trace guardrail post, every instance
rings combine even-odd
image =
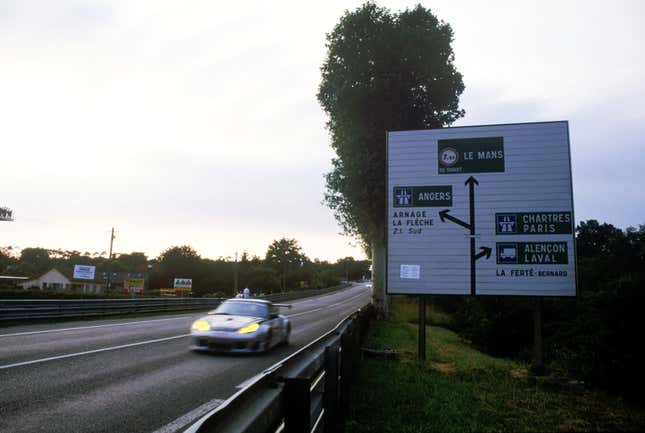
[[[284,389],[285,424],[285,433],[303,433],[311,431],[311,405],[310,382],[308,379],[295,377],[297,378],[284,378]]]
[[[329,346],[325,348],[325,387],[324,396],[325,418],[325,433],[339,433],[343,431],[343,419],[341,418],[340,403],[340,346]]]
[[[341,411],[342,419],[346,419],[349,414],[351,388],[352,362],[352,335],[349,334],[350,330],[341,336],[340,359],[340,393],[341,393],[340,397]]]

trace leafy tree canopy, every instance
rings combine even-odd
[[[269,246],[266,255],[266,262],[282,275],[282,289],[286,289],[286,284],[287,274],[293,269],[301,267],[308,259],[304,254],[296,239],[291,239],[284,238],[273,241]]]
[[[455,68],[452,46],[453,34],[450,25],[439,20],[426,8],[420,5],[396,14],[369,1],[353,12],[346,12],[331,33],[327,35],[327,56],[322,67],[322,81],[319,88],[318,100],[329,117],[327,124],[336,156],[332,161],[333,170],[326,175],[326,187],[325,202],[332,210],[346,234],[357,236],[365,247],[376,238],[383,239],[385,226],[385,197],[386,131],[412,129],[434,128],[448,125],[465,114],[458,108],[459,96],[464,90],[462,76]]]

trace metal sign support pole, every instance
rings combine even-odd
[[[542,332],[542,297],[537,297],[534,299],[533,312],[533,341],[534,345],[533,350],[533,357],[532,370],[536,373],[541,375],[544,371],[543,337]]]
[[[420,362],[424,362],[426,358],[426,297],[423,295],[419,295],[419,319],[418,323],[419,331],[418,329],[419,334],[418,347],[418,357]]]

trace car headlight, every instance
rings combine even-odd
[[[245,334],[254,332],[258,330],[259,328],[259,324],[257,323],[253,323],[239,329],[237,332],[241,334]]]
[[[211,327],[209,323],[205,320],[196,320],[192,325],[192,330],[199,331],[207,331],[211,330]]]

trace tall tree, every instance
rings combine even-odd
[[[301,267],[307,259],[303,253],[296,239],[289,239],[284,238],[274,241],[268,248],[265,261],[274,268],[281,275],[281,289],[284,291],[286,287],[288,273]]]
[[[144,252],[133,252],[128,254],[119,254],[116,258],[116,263],[122,266],[126,272],[145,272],[147,269],[148,259]]]
[[[158,258],[161,280],[163,287],[171,287],[174,278],[189,278],[193,279],[193,290],[201,290],[201,276],[203,267],[203,263],[202,259],[196,251],[190,246],[185,245],[183,246],[173,246],[163,251]]]
[[[0,274],[11,269],[15,266],[16,259],[12,256],[12,247],[0,247]]]
[[[19,260],[21,269],[26,275],[35,276],[38,274],[45,272],[54,264],[50,255],[50,251],[44,248],[34,247],[35,248],[30,247],[22,249]]]
[[[326,174],[325,202],[334,212],[336,218],[346,234],[358,238],[373,261],[375,303],[381,312],[387,315],[387,300],[384,293],[386,221],[386,187],[385,183],[386,157],[386,132],[393,130],[435,128],[449,125],[465,114],[458,108],[459,96],[464,90],[462,76],[455,68],[452,46],[453,33],[449,24],[439,20],[427,9],[420,5],[397,14],[368,2],[353,12],[346,11],[331,33],[327,35],[327,56],[322,68],[322,81],[319,88],[318,100],[329,117],[327,124],[336,156],[332,161],[332,171]]]

